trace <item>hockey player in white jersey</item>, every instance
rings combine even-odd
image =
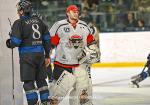
[[[58,105],[66,95],[71,90],[69,100],[70,105],[92,105],[92,86],[90,73],[87,68],[87,63],[90,64],[94,63],[99,61],[99,57],[100,57],[98,48],[94,39],[94,37],[91,33],[90,29],[87,24],[83,21],[79,20],[79,11],[78,7],[74,5],[71,5],[67,7],[66,11],[67,19],[62,20],[57,22],[51,27],[50,32],[51,38],[51,42],[55,47],[55,54],[56,52],[54,63],[53,77],[54,79],[54,85],[50,88],[51,94],[50,101],[51,99],[51,105]]]

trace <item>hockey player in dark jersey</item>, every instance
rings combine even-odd
[[[49,53],[50,51],[50,35],[47,27],[37,16],[33,15],[32,14],[32,7],[30,2],[25,0],[26,1],[20,1],[17,5],[17,11],[20,17],[19,19],[14,22],[12,27],[12,31],[10,35],[10,40],[9,38],[6,42],[8,48],[11,48],[18,47],[19,52],[20,64],[20,74],[21,80],[23,83],[23,87],[25,91],[28,104],[29,105],[37,105],[38,101],[38,99],[37,88],[40,95],[40,97],[41,105],[48,105],[49,99],[48,100],[49,94],[48,86],[46,81],[47,80],[45,80],[47,76],[45,70],[47,65],[49,65],[50,61]],[[36,82],[36,86],[35,85]]]
[[[141,73],[132,77],[131,76],[131,80],[132,84],[137,86],[138,89],[139,87],[139,83],[144,80],[148,77],[150,76],[150,53],[147,58],[147,61],[144,68]],[[146,71],[145,68],[148,68]]]
[[[87,68],[87,63],[94,63],[98,61],[99,61],[99,57],[98,48],[95,42],[94,36],[91,32],[90,27],[83,21],[79,20],[79,11],[78,7],[74,5],[71,5],[67,7],[66,11],[67,19],[62,20],[57,22],[51,27],[50,32],[51,38],[51,42],[55,47],[55,52],[54,67],[53,71],[54,85],[49,89],[53,92],[52,93],[50,97],[51,98],[50,102],[52,105],[56,105],[60,103],[64,98],[68,92],[72,89],[69,96],[69,101],[70,105],[92,105],[92,86],[90,73]]]

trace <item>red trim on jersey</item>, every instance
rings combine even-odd
[[[51,44],[57,46],[59,43],[60,38],[59,37],[57,33],[56,35],[51,37]]]
[[[81,36],[77,35],[72,35],[71,38],[74,39],[74,38],[81,39]]]
[[[88,44],[94,41],[94,36],[91,34],[90,33],[87,37],[87,44]]]
[[[79,66],[79,64],[76,64],[70,65],[59,63],[61,62],[54,61],[54,64],[65,68],[74,68]]]

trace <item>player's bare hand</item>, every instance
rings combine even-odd
[[[51,63],[50,58],[45,58],[45,66],[48,67],[50,63]]]

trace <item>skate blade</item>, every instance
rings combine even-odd
[[[135,88],[139,88],[139,84],[135,83],[137,82],[131,81],[129,85],[131,86],[129,87]]]

